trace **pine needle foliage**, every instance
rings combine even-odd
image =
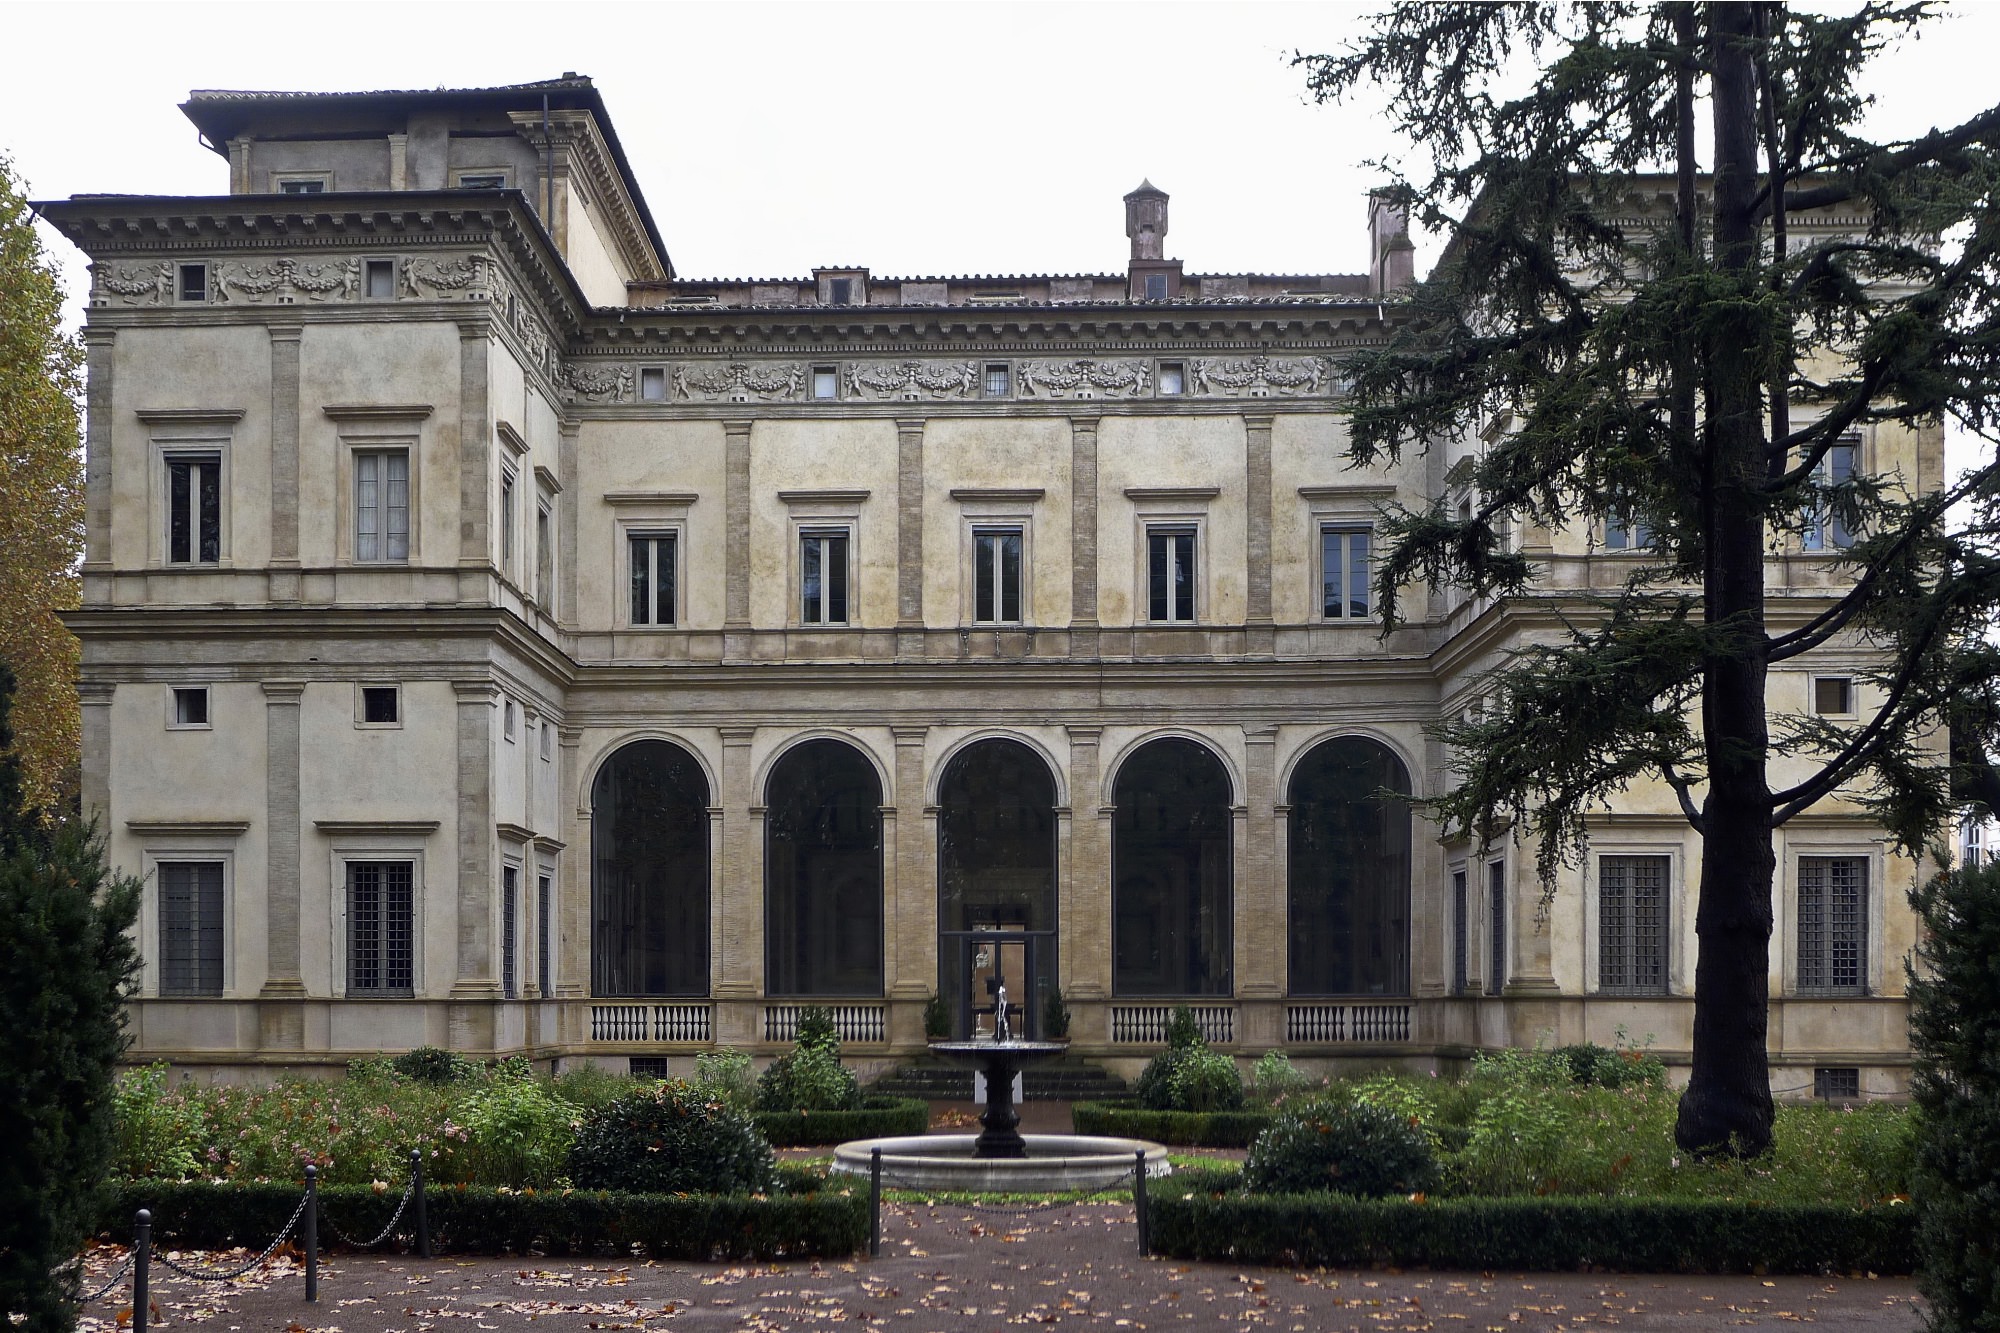
[[[2000,719],[2000,656],[1982,638],[2000,598],[2000,466],[1992,450],[2000,405],[2000,107],[1905,142],[1873,142],[1860,132],[1865,67],[1933,20],[1931,3],[1868,3],[1831,15],[1764,3],[1395,3],[1345,52],[1297,57],[1322,101],[1378,84],[1413,152],[1390,192],[1427,229],[1450,238],[1436,269],[1401,301],[1390,340],[1351,362],[1349,459],[1363,466],[1483,439],[1465,478],[1477,501],[1463,514],[1442,498],[1386,514],[1376,590],[1387,625],[1398,623],[1406,590],[1426,582],[1541,606],[1542,632],[1487,682],[1483,712],[1438,728],[1457,772],[1435,815],[1482,840],[1509,829],[1534,848],[1545,883],[1584,857],[1591,819],[1634,782],[1664,781],[1703,840],[1693,1073],[1675,1134],[1686,1149],[1756,1154],[1770,1144],[1772,1113],[1765,1048],[1775,829],[1831,796],[1863,803],[1907,853],[1935,845],[1962,790],[1998,791],[1980,743]],[[1652,549],[1614,594],[1558,597],[1508,533],[1594,526],[1609,519],[1652,534]],[[1873,708],[1851,724],[1771,715],[1768,673],[1825,647],[1875,664],[1856,682]],[[1801,533],[1852,532],[1813,592],[1769,600],[1773,562]],[[1918,473],[1842,476],[1829,462],[1857,434],[1911,432]],[[1933,441],[1954,421],[1981,449],[1970,472],[1946,479]]]

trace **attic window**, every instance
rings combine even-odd
[[[1144,289],[1144,299],[1151,301],[1168,299],[1168,287],[1166,274],[1145,274]]]
[[[506,188],[507,182],[505,174],[497,172],[469,172],[460,174],[458,178],[458,188],[473,190],[489,190]]]
[[[277,182],[278,192],[288,195],[317,194],[328,192],[329,184],[328,178],[321,175],[278,178]]]
[[[844,277],[828,279],[829,304],[844,305],[852,303],[852,295],[853,279]]]
[[[368,259],[364,266],[364,284],[366,296],[370,298],[390,298],[394,296],[395,263],[394,259]]]
[[[665,367],[641,367],[639,378],[640,401],[656,402],[665,401],[667,397],[667,384]]]

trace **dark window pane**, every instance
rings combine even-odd
[[[1505,862],[1489,862],[1489,953],[1487,987],[1489,993],[1495,995],[1503,993],[1506,977],[1506,939],[1505,935],[1506,871]]]
[[[1021,621],[1021,583],[1022,579],[1021,558],[1022,537],[1018,531],[1000,534],[1000,589],[1001,595],[1000,618],[1011,623]]]
[[[813,624],[820,623],[823,615],[822,600],[822,573],[823,541],[816,536],[808,535],[803,539],[801,553],[802,623]]]
[[[1799,925],[1797,982],[1801,991],[1828,994],[1860,995],[1866,992],[1866,861],[1859,857],[1801,857],[1799,864],[1798,916]]]
[[[998,739],[976,742],[951,759],[939,784],[938,849],[939,992],[956,1008],[969,992],[964,943],[968,932],[1000,926],[1040,935],[1031,953],[1033,976],[1011,978],[1012,997],[1033,1023],[1056,980],[1056,786],[1047,764],[1029,747],[1017,741]],[[970,997],[973,1003],[991,1003],[982,993]]]
[[[1157,622],[1167,621],[1169,613],[1170,553],[1169,549],[1170,537],[1165,534],[1148,534],[1149,619]]]
[[[673,537],[656,538],[654,544],[656,572],[655,623],[665,625],[676,624],[677,542]]]
[[[1411,791],[1408,773],[1400,759],[1379,743],[1360,737],[1340,737],[1319,744],[1302,759],[1289,784],[1288,848],[1290,927],[1290,989],[1294,995],[1406,995],[1410,993],[1409,948],[1412,846],[1410,805],[1390,794]]]
[[[518,949],[518,871],[513,867],[504,867],[503,871],[502,900],[502,988],[504,997],[516,998],[518,992],[517,977]]]
[[[651,568],[652,541],[644,538],[633,538],[629,544],[630,588],[630,612],[632,624],[637,625],[652,623]]]
[[[1370,562],[1370,534],[1366,532],[1352,532],[1347,535],[1348,553],[1347,572],[1349,584],[1348,616],[1366,618],[1369,613],[1369,582],[1372,572]]]
[[[1463,996],[1468,986],[1469,956],[1469,935],[1467,917],[1467,873],[1461,870],[1452,874],[1452,959],[1451,994]]]
[[[537,902],[537,920],[535,937],[538,988],[543,998],[552,995],[552,969],[554,944],[551,933],[552,909],[552,881],[548,875],[538,877]]]
[[[400,993],[410,992],[413,983],[413,876],[411,863],[406,862],[385,863],[384,921],[383,942],[383,974],[387,988]]]
[[[847,596],[848,576],[847,538],[842,534],[826,538],[826,622],[830,624],[844,624],[848,622]]]
[[[1323,617],[1330,619],[1341,618],[1343,614],[1342,591],[1344,584],[1345,552],[1344,533],[1329,530],[1322,533],[1322,587]]]
[[[804,996],[881,995],[883,978],[880,784],[872,764],[854,747],[835,740],[812,740],[789,750],[773,768],[767,790],[765,892],[766,902],[767,994]]]
[[[363,722],[377,724],[395,724],[399,719],[397,687],[364,687],[362,692],[363,698]]]
[[[1174,560],[1174,604],[1172,618],[1177,621],[1194,621],[1195,567],[1195,542],[1193,533],[1180,533],[1173,536]]]
[[[593,784],[592,993],[603,996],[702,996],[709,991],[709,786],[700,766],[689,752],[664,740],[643,740],[622,747],[605,764]],[[551,948],[544,933],[544,954]]]
[[[1226,996],[1232,994],[1232,793],[1226,770],[1212,752],[1190,740],[1171,738],[1146,743],[1122,764],[1114,790],[1113,851],[1114,991],[1121,996]]]
[[[201,562],[212,563],[219,561],[220,529],[219,460],[203,460],[195,465],[198,481],[198,516]]]
[[[975,597],[974,618],[976,622],[990,622],[995,619],[994,590],[995,545],[998,538],[993,534],[976,534],[975,539],[975,553],[974,587]]]
[[[190,563],[193,559],[193,528],[191,512],[191,497],[193,488],[192,465],[188,460],[176,460],[168,463],[169,495],[169,561],[175,563]]]

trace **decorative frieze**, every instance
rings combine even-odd
[[[602,366],[572,364],[564,368],[560,380],[572,400],[599,403],[622,403],[632,401],[634,377],[632,368],[626,365]]]
[[[1199,395],[1230,397],[1311,396],[1325,392],[1335,381],[1334,361],[1326,357],[1280,357],[1257,355],[1241,359],[1191,358],[1187,366],[1193,392]]]
[[[908,360],[895,363],[871,364],[850,364],[847,371],[846,386],[849,397],[866,400],[914,400],[928,398],[969,398],[977,396],[979,385],[979,368],[976,362]]]
[[[310,259],[283,256],[257,261],[219,260],[208,263],[207,302],[213,304],[290,304],[298,302],[355,301],[363,297],[363,256],[355,255]],[[491,285],[489,257],[475,252],[457,256],[395,257],[397,296],[411,299],[488,299]],[[94,303],[98,305],[157,306],[200,303],[176,299],[177,265],[171,260],[125,264],[104,262],[94,266]]]
[[[1027,361],[1018,366],[1017,380],[1023,397],[1035,397],[1088,399],[1100,395],[1110,397],[1138,397],[1146,395],[1151,387],[1151,364],[1143,360],[1101,360],[1079,359],[1068,361]]]
[[[702,402],[786,401],[797,399],[803,394],[808,368],[802,363],[749,363],[733,361],[721,364],[678,364],[671,369],[673,396],[676,400]]]
[[[129,306],[173,304],[175,268],[172,262],[162,261],[155,265],[99,263],[91,266],[96,285],[94,304],[105,305],[114,302]]]

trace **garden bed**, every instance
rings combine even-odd
[[[869,1221],[866,1193],[830,1184],[816,1171],[780,1167],[778,1190],[768,1196],[643,1194],[559,1189],[517,1191],[480,1186],[431,1186],[425,1195],[433,1251],[448,1254],[592,1254],[641,1247],[654,1258],[701,1259],[850,1256],[866,1244]],[[151,1209],[156,1244],[168,1248],[264,1247],[298,1206],[302,1187],[280,1182],[228,1183],[120,1179],[108,1190],[96,1230],[115,1241],[129,1242],[136,1209]],[[320,1188],[322,1245],[332,1238],[326,1220],[354,1235],[372,1235],[388,1222],[402,1194],[400,1187],[379,1193],[370,1185],[332,1185]],[[413,1219],[407,1212],[396,1230],[399,1237],[413,1235]]]
[[[1149,1110],[1140,1107],[1103,1102],[1077,1102],[1072,1107],[1072,1121],[1078,1133],[1140,1139],[1171,1145],[1216,1148],[1245,1148],[1272,1122],[1275,1114],[1267,1109],[1206,1112]]]
[[[858,1110],[758,1111],[752,1117],[772,1147],[794,1147],[831,1145],[858,1139],[920,1135],[928,1131],[929,1103],[915,1098],[869,1097]]]
[[[1819,1203],[1585,1197],[1396,1199],[1365,1200],[1330,1194],[1256,1195],[1239,1191],[1239,1172],[1198,1170],[1178,1173],[1151,1190],[1149,1219],[1151,1252],[1178,1259],[1312,1266],[1389,1265],[1460,1269],[1572,1270],[1588,1267],[1637,1272],[1910,1273],[1915,1263],[1915,1209],[1895,1202],[1859,1208]]]

